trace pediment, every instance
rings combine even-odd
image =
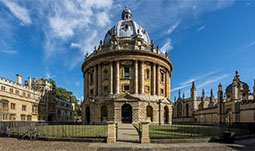
[[[136,101],[140,101],[140,99],[136,97],[129,94],[125,94],[125,95],[120,96],[116,99],[120,100],[124,100],[133,101],[131,100]]]

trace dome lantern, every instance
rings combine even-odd
[[[123,11],[121,16],[122,20],[131,20],[132,18],[132,14],[130,10],[129,11],[128,7],[127,5]]]

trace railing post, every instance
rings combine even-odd
[[[109,121],[107,122],[108,126],[108,132],[107,139],[107,143],[116,143],[116,133],[115,122],[113,121]]]
[[[150,143],[149,132],[149,122],[145,121],[147,122],[141,122],[142,126],[142,133],[141,136],[142,134],[141,140],[141,144],[149,144]]]

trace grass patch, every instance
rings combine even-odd
[[[19,127],[15,127],[10,129],[11,134],[17,134],[23,136],[21,135],[27,134],[30,128],[36,128],[40,133],[40,137],[55,137],[59,138],[64,137],[77,137],[75,138],[84,137],[107,137],[107,125],[47,125],[43,126],[36,126],[28,127],[30,126]]]
[[[216,136],[220,137],[222,133],[228,129],[227,127],[209,126],[191,125],[150,125],[149,130],[149,134],[150,138],[159,139],[178,139],[197,138],[206,138]],[[229,130],[236,133],[234,134],[238,136],[250,133],[248,131],[248,130],[234,128],[230,128]]]

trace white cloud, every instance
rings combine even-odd
[[[176,87],[171,90],[171,92],[174,92],[181,89],[185,88],[190,87],[193,81],[196,83],[198,81],[203,81],[209,78],[211,78],[211,75],[213,75],[217,73],[218,72],[220,71],[218,70],[214,70],[216,71],[209,72],[205,74],[197,76],[198,77],[193,77],[187,80],[180,83],[179,86]]]
[[[100,12],[96,14],[97,22],[100,27],[104,27],[108,24],[110,23],[110,19],[108,14],[105,13],[107,12]]]
[[[169,35],[178,27],[181,22],[181,20],[177,20],[168,30],[167,32]]]
[[[93,51],[94,45],[97,45],[106,32],[108,27],[107,26],[111,24],[110,15],[110,10],[112,7],[112,0],[85,0],[87,1],[79,0],[65,0],[60,3],[57,1],[46,1],[48,2],[41,1],[40,11],[43,17],[49,23],[43,25],[43,30],[45,34],[46,38],[44,47],[46,56],[49,59],[57,55],[63,57],[64,61],[68,58],[69,61],[65,63],[72,70],[76,65],[81,63],[84,58],[85,53]],[[78,48],[79,51],[73,53],[67,49],[70,48]],[[66,48],[66,43],[70,43],[72,40],[70,47],[67,47]],[[49,11],[49,13],[45,15],[45,10]]]
[[[52,79],[56,77],[56,75],[52,75],[50,72],[49,67],[46,67],[46,71],[45,75],[46,79]]]
[[[76,27],[78,23],[78,20],[71,20],[64,18],[59,17],[61,16],[55,16],[49,19],[49,23],[51,28],[54,33],[54,37],[67,38],[65,37],[73,36],[74,32],[75,25]]]
[[[81,45],[78,43],[71,43],[70,47],[71,46],[73,48],[81,48]]]
[[[205,28],[206,26],[205,25],[200,27],[197,29],[197,32],[199,32]]]
[[[199,89],[214,83],[218,82],[223,79],[229,76],[231,74],[224,74],[222,75],[217,76],[213,77],[212,77],[209,79],[199,84],[198,84],[196,88]]]
[[[245,46],[243,47],[246,48],[247,48],[255,46],[255,41],[253,41],[251,42]]]
[[[17,54],[17,51],[15,50],[0,50],[1,54],[2,53],[13,55]]]
[[[22,24],[31,24],[32,22],[27,9],[23,7],[22,7],[15,3],[10,1],[4,0],[6,1],[3,1],[13,14],[19,19],[24,23]]]
[[[168,37],[165,43],[162,47],[161,50],[162,52],[166,52],[172,50],[173,48],[171,41],[170,37],[169,39]]]

